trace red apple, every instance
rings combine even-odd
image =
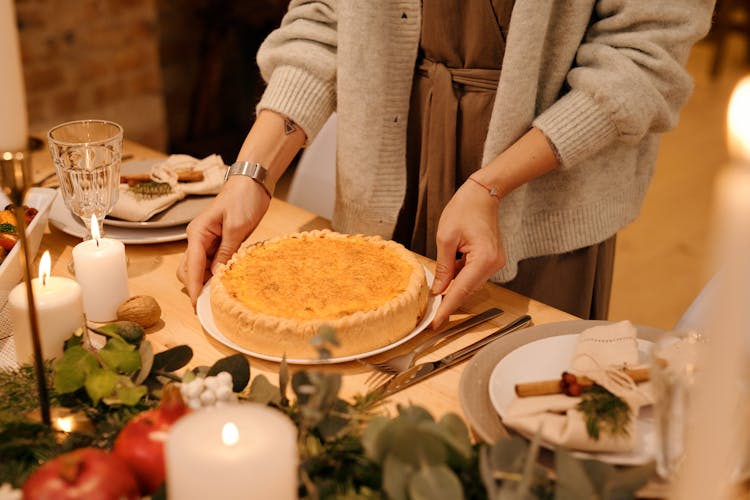
[[[125,462],[136,476],[143,494],[153,494],[165,480],[164,445],[167,433],[174,422],[189,411],[183,400],[179,389],[173,383],[164,387],[160,407],[145,411],[132,418],[123,428],[118,435],[114,443],[113,452]]]
[[[132,500],[141,498],[136,479],[125,463],[114,455],[103,450],[89,447],[78,449],[49,460],[33,473],[23,486],[23,499],[28,500],[118,500],[123,499]]]

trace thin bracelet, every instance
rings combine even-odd
[[[486,190],[490,196],[496,198],[499,202],[501,199],[501,194],[497,187],[493,185],[491,187],[484,184],[475,179],[470,176],[468,179],[475,183]]]

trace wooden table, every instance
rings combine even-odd
[[[148,338],[157,351],[180,344],[188,344],[194,351],[193,365],[210,365],[216,360],[235,352],[205,333],[175,272],[186,245],[185,241],[170,243],[126,246],[131,295],[146,294],[155,297],[161,306],[163,323],[149,330]],[[451,320],[458,319],[492,306],[502,308],[506,313],[431,354],[428,359],[435,359],[472,342],[523,314],[531,314],[534,324],[577,319],[573,316],[492,284],[486,284]],[[392,397],[391,402],[387,407],[394,408],[396,403],[413,403],[424,407],[438,417],[447,412],[454,412],[463,416],[458,397],[459,381],[463,366],[458,365],[439,374]],[[329,228],[329,222],[306,211],[274,198],[266,216],[251,237],[252,240],[263,240],[274,236],[305,230]],[[67,269],[72,260],[72,248],[81,241],[49,225],[40,248],[50,250],[53,263],[52,275],[72,277]],[[366,390],[364,382],[370,372],[358,362],[348,362],[320,368],[343,373],[343,396],[348,397]],[[278,364],[250,357],[251,375],[263,373],[273,382],[277,382]],[[40,179],[53,169],[49,152],[45,149],[34,154],[33,163],[36,179]],[[159,158],[162,154],[126,140],[122,154],[133,155],[134,160]],[[420,340],[416,339],[399,347],[397,352],[404,352]],[[434,262],[423,258],[425,264],[434,272]],[[294,371],[298,365],[292,365]]]

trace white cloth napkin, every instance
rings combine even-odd
[[[150,171],[151,179],[155,182],[161,183],[161,191],[157,194],[147,194],[132,188],[125,183],[121,183],[119,187],[119,198],[110,214],[111,217],[134,222],[142,222],[165,210],[188,195],[208,195],[217,194],[221,189],[226,168],[221,156],[214,154],[200,160],[191,156],[178,154],[169,156],[164,162],[157,163],[152,166]],[[203,180],[195,182],[178,182],[178,172],[187,170],[203,172]]]
[[[624,400],[631,408],[631,417],[627,435],[612,435],[607,432],[601,432],[598,441],[588,435],[583,414],[576,408],[582,399],[561,394],[521,398],[517,397],[510,406],[503,420],[504,424],[528,436],[540,432],[542,440],[550,444],[578,450],[596,452],[622,452],[631,450],[635,442],[635,422],[640,407],[653,402],[649,383],[636,385],[627,377],[620,379],[614,371],[626,367],[632,368],[638,364],[637,330],[628,320],[610,325],[593,327],[582,332],[578,337],[576,349],[568,371],[578,376],[584,375]]]

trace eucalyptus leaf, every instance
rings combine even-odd
[[[145,336],[145,330],[137,323],[130,321],[118,321],[106,324],[97,328],[91,328],[95,332],[110,338],[118,338],[123,340],[132,345],[138,346]]]
[[[94,405],[98,404],[100,400],[112,394],[118,381],[118,375],[110,369],[102,368],[98,368],[89,372],[86,377],[85,388]]]
[[[401,416],[400,416],[390,421],[379,433],[375,447],[380,450],[383,456],[392,454],[404,462],[417,466],[421,464],[432,464],[445,463],[447,456],[446,446],[440,438],[435,437],[432,433],[421,431],[415,423]]]
[[[634,467],[630,467],[620,470],[611,465],[601,462],[593,460],[587,460],[582,463],[595,490],[600,498],[616,500],[634,498],[635,492],[646,484],[653,475],[655,471],[655,466],[653,462],[642,466]]]
[[[403,462],[393,455],[387,455],[383,463],[382,482],[383,490],[391,500],[408,500],[408,492],[407,487],[412,474],[416,471],[416,467],[410,464]]]
[[[377,463],[382,463],[386,454],[385,443],[378,438],[390,421],[386,416],[377,416],[369,420],[361,438],[364,450],[367,457],[371,460]]]
[[[348,428],[349,420],[341,415],[346,415],[348,412],[348,404],[339,398],[334,404],[332,408],[333,412],[331,412],[323,418],[317,426],[317,429],[321,436],[324,440],[331,441],[342,436],[345,430]]]
[[[418,423],[417,427],[422,431],[430,434],[441,440],[460,456],[464,459],[468,460],[473,452],[469,435],[468,430],[460,419],[458,421],[461,425],[456,424],[454,420],[446,415],[439,423],[424,421]],[[445,421],[446,417],[448,417],[448,421]]]
[[[512,436],[510,437],[502,438],[495,443],[491,448],[489,456],[491,467],[496,470],[507,473],[521,473],[524,463],[524,459],[528,451],[529,446],[525,439],[518,436]]]
[[[141,343],[138,350],[141,358],[141,367],[137,375],[133,381],[136,385],[143,383],[150,373],[153,365],[154,355],[152,344],[146,340]]]
[[[135,350],[135,346],[117,337],[112,337],[107,342],[103,348],[99,350],[99,355],[106,366],[121,373],[129,374],[135,372],[141,368],[141,358],[139,352]]]
[[[233,392],[242,392],[247,386],[250,379],[250,366],[247,358],[243,355],[238,353],[218,360],[208,371],[207,376],[215,376],[222,372],[227,372],[232,376],[233,386]]]
[[[555,467],[558,478],[555,490],[555,500],[576,500],[584,498],[597,498],[596,490],[589,477],[585,467],[582,461],[576,459],[571,455],[563,450],[557,449],[555,455]]]
[[[252,401],[262,404],[267,404],[271,403],[275,404],[279,404],[281,400],[278,388],[273,385],[262,373],[254,377],[250,386],[248,398]]]
[[[152,371],[174,372],[187,365],[191,360],[193,356],[193,352],[192,348],[186,345],[178,345],[155,354],[153,362]]]
[[[424,421],[434,422],[433,416],[425,409],[421,407],[413,405],[409,406],[398,405],[398,410],[400,418],[416,423]]]
[[[73,392],[83,387],[85,382],[86,376],[89,372],[100,367],[99,363],[95,356],[80,346],[75,346],[66,350],[63,355],[56,363],[54,369],[54,387],[57,392],[63,394]]]
[[[460,481],[452,470],[443,464],[423,466],[416,473],[412,475],[408,488],[409,496],[410,500],[458,500],[464,498],[463,491]]]

